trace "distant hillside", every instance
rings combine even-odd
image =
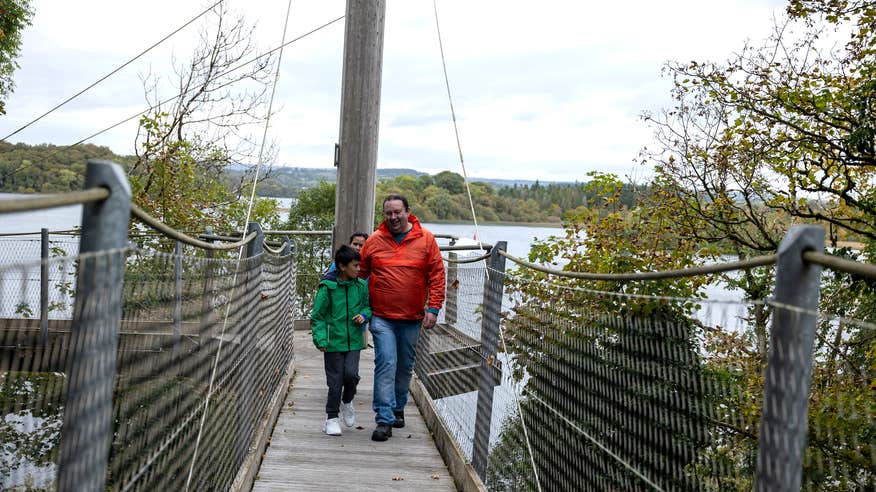
[[[336,168],[331,168],[274,167],[271,172],[268,179],[259,184],[257,192],[260,196],[283,197],[294,197],[303,190],[314,186],[322,180],[333,184],[336,180]],[[419,176],[428,174],[413,169],[397,168],[390,169],[377,169],[377,177],[379,181],[403,175]],[[242,170],[229,168],[228,172],[232,176],[239,175]]]
[[[498,188],[504,187],[525,186],[533,186],[537,181],[533,180],[496,179],[492,178],[483,178],[473,177],[468,179],[473,182],[480,182],[487,183]],[[574,182],[548,181],[542,181],[538,180],[539,185],[574,185]]]

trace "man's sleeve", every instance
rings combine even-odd
[[[444,263],[436,242],[433,237],[429,250],[429,256],[427,261],[429,292],[428,299],[428,308],[441,310],[445,297],[445,286],[446,282],[445,277]]]
[[[371,269],[371,263],[370,250],[369,245],[367,239],[366,242],[363,246],[360,252],[361,259],[360,266],[359,277],[367,280],[370,275]]]

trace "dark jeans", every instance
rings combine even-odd
[[[348,403],[352,401],[356,392],[356,388],[360,378],[358,373],[360,350],[342,352],[324,352],[324,363],[327,385],[329,389],[326,406],[326,413],[328,418],[337,418],[339,414],[339,406],[341,401]]]

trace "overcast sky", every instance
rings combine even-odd
[[[666,60],[722,60],[749,40],[759,40],[769,34],[773,17],[781,15],[785,2],[778,0],[617,0],[612,2],[484,0],[438,0],[438,11],[468,176],[566,181],[583,180],[590,170],[642,177],[649,169],[633,163],[641,147],[651,142],[650,130],[638,119],[641,112],[669,106],[669,80],[660,76]],[[212,0],[152,0],[148,2],[98,0],[31,0],[37,14],[24,35],[15,92],[7,102],[7,115],[0,118],[0,138],[99,78],[203,10]],[[461,174],[440,60],[431,0],[387,0],[378,168],[408,167],[432,173],[450,169]],[[342,21],[285,49],[270,134],[280,147],[276,165],[329,168],[338,134],[343,40]],[[145,73],[170,74],[172,57],[184,58],[193,48],[199,29],[194,24],[91,91],[10,139],[14,142],[70,144],[146,108],[141,78]],[[288,0],[226,0],[231,9],[257,25],[255,42],[261,52],[279,45]],[[293,0],[287,40],[345,13],[345,0]],[[132,154],[137,123],[128,123],[91,140],[94,144],[105,145],[122,154]],[[167,86],[163,98],[175,93]]]

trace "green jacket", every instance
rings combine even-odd
[[[371,316],[368,289],[365,280],[359,278],[348,281],[341,281],[337,279],[337,272],[329,272],[324,276],[319,285],[311,316],[312,339],[317,348],[326,348],[326,352],[341,352],[355,350],[360,350],[364,349],[363,325],[355,323],[352,318],[361,313],[367,322]]]

